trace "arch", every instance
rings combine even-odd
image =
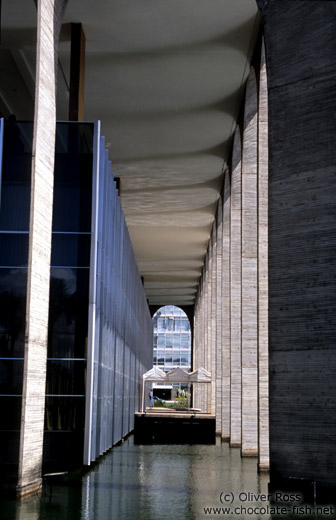
[[[168,371],[175,367],[181,366],[186,369],[191,369],[191,325],[188,316],[181,308],[174,305],[167,305],[159,308],[155,313],[152,319],[153,325],[153,347],[154,351],[153,358],[153,366],[157,365],[162,369]]]

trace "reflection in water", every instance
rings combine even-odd
[[[257,475],[257,459],[241,459],[239,449],[229,449],[228,444],[218,445],[134,445],[132,436],[122,444],[109,451],[90,471],[83,475],[73,475],[62,485],[54,485],[51,497],[48,488],[45,496],[25,499],[20,502],[8,501],[1,505],[1,520],[158,520],[195,520],[218,517],[228,520],[234,519],[269,520],[269,514],[239,513],[232,514],[219,509],[206,512],[206,508],[215,508],[232,507],[229,501],[225,503],[224,496],[234,496],[234,506],[263,507],[267,506],[268,502],[258,502],[254,495],[267,493],[268,475]],[[248,494],[253,498],[246,499]]]

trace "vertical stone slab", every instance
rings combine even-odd
[[[269,471],[269,375],[268,334],[268,104],[267,79],[264,44],[262,44],[259,87],[258,133],[258,360],[259,368],[258,372],[259,382],[259,459],[258,466],[260,471]]]
[[[242,164],[242,456],[256,456],[258,452],[258,357],[257,353],[258,341],[258,256],[257,189],[258,152],[257,147],[257,124],[258,110],[257,87],[254,69],[252,67],[247,82],[244,118]]]
[[[230,188],[230,172],[226,169],[224,184],[223,207],[222,251],[222,440],[230,440],[230,409],[231,405],[230,398],[230,378],[231,371],[230,360],[231,356],[230,333],[230,203],[231,199]]]
[[[333,503],[336,486],[336,399],[336,351],[335,347],[336,281],[336,190],[335,175],[336,153],[335,141],[336,129],[336,9],[335,2],[282,0],[260,1],[265,40],[268,88],[269,122],[269,302],[270,481],[272,489],[285,489],[291,485],[295,476],[297,486],[306,482],[315,483],[317,502]]]
[[[217,234],[216,257],[216,338],[216,370],[213,376],[216,378],[216,434],[221,435],[222,429],[222,257],[222,249],[223,239],[222,235],[223,225],[223,205],[222,198],[220,198],[218,206],[217,217]]]
[[[37,5],[38,32],[33,150],[31,200],[28,280],[27,285],[26,334],[23,389],[19,466],[17,494],[21,496],[38,490],[41,484],[41,473],[43,441],[46,370],[49,298],[52,211],[56,112],[56,79],[58,36],[67,0],[40,0]]]
[[[217,235],[216,233],[217,229],[216,222],[214,222],[212,231],[211,248],[212,267],[211,270],[211,348],[211,361],[210,370],[212,378],[211,381],[211,405],[210,410],[212,414],[216,414],[216,379],[215,375],[216,371],[216,315],[217,297],[216,274],[217,269],[216,246]]]
[[[207,325],[206,347],[205,364],[205,368],[211,373],[211,337],[212,333],[211,326],[211,269],[212,265],[211,250],[211,238],[210,240],[207,253],[206,272],[206,303]],[[205,411],[210,412],[211,402],[211,385],[203,385],[205,388]]]
[[[233,144],[232,166],[231,197],[230,241],[231,245],[230,252],[230,263],[231,305],[230,310],[231,332],[231,420],[230,443],[232,447],[241,447],[241,394],[242,390],[241,381],[241,146],[240,127],[236,128]]]

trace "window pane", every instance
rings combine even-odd
[[[91,237],[90,235],[62,234],[53,234],[52,243],[51,264],[52,266],[89,267],[90,263],[90,245]]]
[[[20,123],[13,121],[6,121],[4,132],[4,146],[2,176],[1,197],[0,230],[29,231],[30,198],[30,191],[32,140],[32,123]]]
[[[8,234],[0,233],[0,265],[3,266],[12,267],[16,266],[27,267],[28,263],[28,254],[29,234]]]
[[[16,269],[0,268],[0,357],[24,357],[25,326],[26,296],[27,273],[27,269]]]
[[[82,430],[84,426],[85,398],[83,397],[46,397],[45,418],[45,428],[48,430],[68,430],[73,431],[78,430]]]
[[[21,411],[22,397],[4,397],[0,396],[0,407],[1,411],[0,418],[0,430],[20,430],[21,418]]]
[[[9,360],[0,358],[0,394],[22,394],[23,372],[23,360]]]
[[[47,365],[47,379],[46,394],[85,394],[86,361],[70,361],[48,360]]]
[[[92,144],[93,140],[92,133],[93,125],[79,125],[67,124],[57,123],[55,164],[54,197],[53,231],[89,232],[91,227],[91,201],[92,179]]]
[[[52,268],[51,272],[50,295],[49,324],[48,349],[48,357],[53,358],[62,357],[85,358],[86,356],[88,312],[89,278],[89,269],[62,269]]]

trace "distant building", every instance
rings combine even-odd
[[[191,329],[189,320],[185,312],[179,307],[173,305],[169,305],[161,308],[153,315],[153,366],[157,365],[167,373],[175,367],[181,367],[188,371],[191,369]],[[178,388],[182,388],[183,385],[161,385],[155,384],[153,386],[155,390],[155,395],[165,398],[169,398],[174,397]],[[174,387],[173,395],[171,395],[171,391]]]

